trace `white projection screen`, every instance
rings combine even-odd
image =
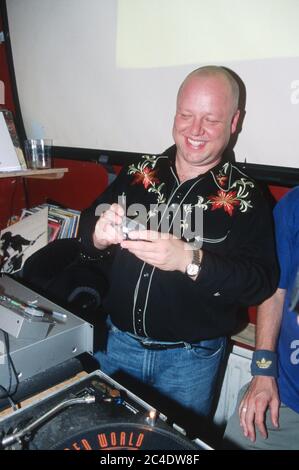
[[[53,139],[56,146],[75,147],[146,153],[160,153],[173,144],[171,132],[177,89],[187,73],[200,66],[210,64],[223,65],[235,71],[245,83],[247,92],[246,113],[242,131],[235,146],[236,161],[242,162],[298,168],[299,155],[299,0],[185,0],[8,0],[7,5],[10,33],[17,85],[22,113],[28,138],[48,137]]]

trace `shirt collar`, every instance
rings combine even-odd
[[[193,179],[195,179],[200,177],[201,178],[211,173],[214,177],[214,179],[218,179],[216,177],[225,172],[225,174],[228,170],[225,171],[225,165],[230,162],[229,161],[227,157],[225,150],[222,158],[219,163],[205,173],[203,174],[197,175],[199,176]],[[176,175],[177,175],[175,163],[176,155],[177,150],[176,145],[174,145],[165,150],[162,155],[166,155],[169,159],[170,165],[173,169]]]

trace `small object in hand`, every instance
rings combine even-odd
[[[146,227],[135,219],[131,219],[125,216],[124,215],[123,220],[121,226],[123,237],[124,235],[124,239],[129,239],[129,234],[131,231],[135,231],[146,230]]]

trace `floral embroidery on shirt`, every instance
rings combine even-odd
[[[208,205],[207,202],[204,202],[204,198],[201,196],[197,196],[198,200],[194,207],[197,207],[203,209],[201,210],[206,210],[208,209]]]
[[[211,204],[211,210],[214,210],[223,208],[225,212],[227,212],[231,217],[232,215],[234,210],[234,206],[239,206],[240,202],[236,197],[237,194],[236,191],[224,192],[226,191],[219,190],[218,192],[217,190],[217,195],[211,196],[210,197],[209,201]]]
[[[228,177],[229,176],[225,176],[220,174],[216,176],[216,177],[218,184],[222,187],[223,185],[224,187],[227,181]]]
[[[211,210],[223,209],[227,213],[232,216],[234,211],[236,207],[239,207],[240,212],[247,212],[248,208],[252,208],[252,202],[248,199],[249,195],[248,187],[250,188],[254,187],[254,183],[244,178],[242,178],[234,182],[231,186],[229,191],[222,190],[218,190],[216,195],[211,195],[205,204],[211,204]],[[235,191],[231,189],[236,188]],[[206,208],[204,206],[204,211]]]
[[[133,182],[132,180],[132,185],[142,183],[144,186],[147,190],[149,186],[155,183],[159,183],[159,180],[156,176],[156,171],[154,170],[150,170],[150,168],[144,168],[143,172],[138,172],[134,177]]]
[[[144,188],[149,192],[157,193],[157,203],[164,203],[166,200],[165,196],[162,192],[162,188],[166,183],[160,183],[155,167],[157,160],[156,156],[143,155],[144,161],[138,163],[137,166],[134,164],[129,165],[128,175],[135,175],[131,184],[133,185],[138,184],[143,184]]]
[[[252,207],[252,203],[249,199],[249,188],[254,188],[254,183],[251,181],[241,177],[240,179],[235,181],[228,189],[219,189],[216,194],[214,194],[205,199],[203,196],[197,196],[197,203],[191,206],[192,208],[197,207],[206,212],[209,208],[213,211],[219,209],[223,209],[228,215],[232,216],[236,207],[243,213]],[[219,181],[219,175],[213,175],[219,184],[221,180],[224,184],[223,178],[229,178],[221,172]],[[186,228],[186,216],[183,222],[183,228]],[[189,208],[188,213],[192,210]]]
[[[255,184],[251,181],[250,181],[245,178],[241,178],[241,179],[236,181],[232,184],[231,188],[237,188],[237,196],[236,196],[240,203],[240,211],[245,213],[248,209],[253,207],[251,202],[248,198],[249,196],[249,192],[247,188],[253,188]]]

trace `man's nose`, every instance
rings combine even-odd
[[[191,130],[191,134],[194,136],[202,136],[204,133],[205,132],[203,124],[202,119],[194,119],[192,123]]]

